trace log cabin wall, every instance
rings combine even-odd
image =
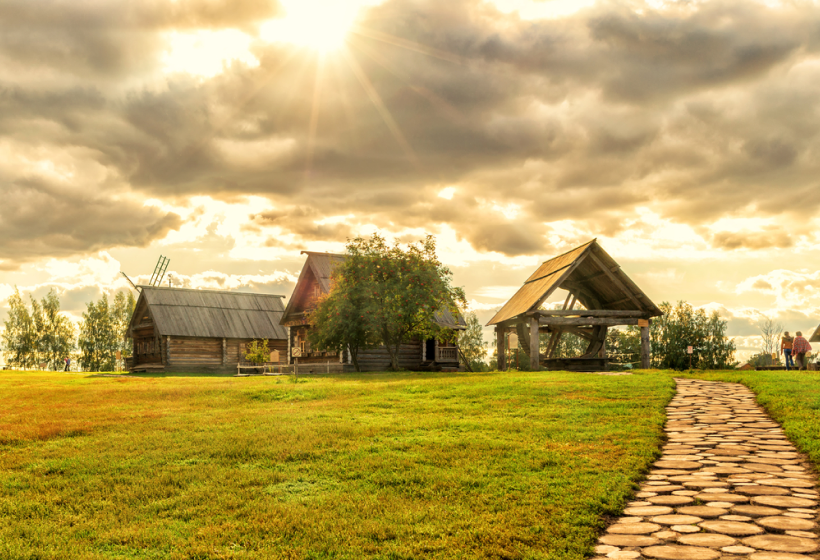
[[[287,330],[279,324],[283,311],[282,296],[252,293],[143,286],[129,330],[129,335],[133,338],[137,352],[131,367],[132,371],[163,371],[201,373],[236,373],[237,364],[244,361],[244,349],[251,340],[267,340],[269,349],[280,351],[280,360],[286,359],[287,347]]]

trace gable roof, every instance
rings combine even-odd
[[[287,330],[279,324],[283,312],[282,295],[276,295],[227,291],[141,286],[141,292],[137,305],[138,310],[143,301],[152,316],[157,333],[162,336],[182,336],[191,337],[257,339],[287,339]],[[139,318],[135,312],[129,330],[138,324]]]
[[[818,325],[814,332],[811,336],[809,340],[809,342],[820,342],[820,325]]]
[[[496,314],[487,325],[492,325],[515,319],[531,311],[536,311],[555,290],[561,288],[572,292],[587,309],[618,310],[639,311],[650,317],[663,315],[660,310],[621,269],[617,262],[594,240],[544,262],[525,282],[523,286],[505,304]]]
[[[284,323],[297,319],[301,312],[297,312],[311,275],[315,278],[324,294],[329,293],[332,274],[334,268],[346,260],[347,255],[321,252],[304,251],[300,252],[308,256],[287,306],[283,314],[282,321]],[[442,327],[457,329],[466,329],[466,322],[460,314],[455,319],[450,311],[445,309],[436,313],[433,322]]]

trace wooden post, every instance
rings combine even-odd
[[[536,315],[531,317],[530,326],[530,363],[532,371],[540,371],[540,349],[539,330],[540,326],[539,321],[539,317]]]
[[[505,360],[505,328],[503,324],[496,325],[497,345],[497,367],[499,371],[505,371],[506,367]]]
[[[650,345],[649,326],[640,326],[641,338],[641,369],[649,369],[651,362]]]

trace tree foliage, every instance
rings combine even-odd
[[[99,301],[87,303],[87,310],[82,314],[83,318],[80,324],[79,343],[82,367],[86,371],[114,371],[116,363],[116,351],[118,347],[118,342],[115,323],[113,319],[107,295],[103,294]]]
[[[309,337],[312,345],[319,349],[340,350],[347,346],[354,352],[351,342],[358,348],[366,347],[378,341],[386,347],[390,357],[392,370],[399,370],[399,350],[402,343],[414,338],[452,340],[456,335],[451,330],[439,327],[434,320],[438,314],[449,313],[456,318],[466,301],[463,290],[452,286],[452,272],[437,259],[434,237],[428,235],[422,242],[410,244],[405,250],[397,244],[390,247],[378,233],[369,238],[357,238],[348,242],[345,262],[333,271],[331,292],[320,299],[310,315],[311,327]],[[350,299],[350,303],[344,303],[345,293]]]
[[[133,355],[133,339],[126,337],[128,326],[132,318],[136,305],[136,300],[132,292],[119,292],[115,295],[113,304],[110,309],[111,316],[111,320],[116,338],[116,350],[120,351],[123,358]]]
[[[691,304],[681,301],[675,306],[665,302],[659,306],[664,316],[654,318],[651,323],[650,333],[652,357],[652,367],[681,370],[689,368],[689,357],[686,346],[692,346],[694,351],[691,358],[692,367],[699,369],[724,369],[735,367],[734,353],[736,349],[734,341],[726,336],[727,322],[720,317],[717,311],[708,314],[702,309],[694,310]]]
[[[465,361],[465,365],[471,372],[486,371],[488,367],[486,362],[487,344],[483,339],[483,328],[475,313],[472,312],[466,315],[466,329],[458,334],[458,347]]]
[[[244,356],[247,361],[255,364],[260,365],[268,361],[271,353],[268,345],[268,341],[264,339],[260,341],[254,340],[247,345]]]
[[[64,361],[75,347],[75,328],[69,319],[60,313],[60,303],[57,295],[52,289],[40,302],[30,295],[30,310],[25,304],[16,287],[15,292],[9,299],[9,316],[5,323],[5,330],[3,334],[4,358],[9,365],[26,369],[43,365],[49,369],[62,369]]]

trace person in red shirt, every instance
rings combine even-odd
[[[793,342],[792,353],[795,359],[796,366],[802,371],[807,369],[806,357],[806,353],[811,351],[812,348],[808,341],[802,336],[802,332],[798,331]]]

